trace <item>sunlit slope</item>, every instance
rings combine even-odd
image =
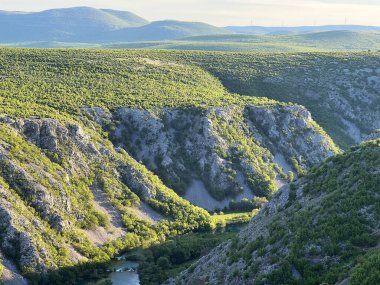
[[[263,96],[285,102],[293,102],[302,105],[309,109],[316,120],[333,138],[337,143],[344,147],[360,142],[363,138],[380,127],[380,63],[378,53],[301,53],[279,54],[235,53],[237,54],[219,53],[178,52],[176,53],[166,53],[168,57],[175,57],[186,62],[191,62],[205,69],[219,79],[228,90],[244,95],[255,96]]]
[[[171,54],[164,52],[126,51],[64,50],[0,49],[0,165],[2,170],[0,176],[1,245],[0,251],[19,268],[22,274],[37,284],[62,284],[68,280],[73,283],[89,278],[97,272],[105,272],[106,268],[93,263],[108,261],[122,251],[162,241],[169,237],[190,232],[212,230],[216,225],[206,210],[196,206],[200,201],[183,199],[189,192],[194,191],[193,182],[202,183],[210,200],[220,208],[227,206],[232,199],[251,198],[255,196],[268,198],[282,185],[313,166],[340,151],[329,137],[313,120],[311,115],[304,107],[259,97],[242,96],[230,93],[217,77],[192,62],[193,53]]]

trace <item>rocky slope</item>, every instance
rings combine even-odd
[[[245,53],[230,55],[219,53],[195,53],[194,54],[179,53],[166,56],[178,58],[185,62],[191,62],[205,69],[222,81],[223,85],[231,91],[243,95],[266,97],[279,101],[296,103],[304,106],[312,113],[313,117],[333,139],[340,146],[346,148],[356,143],[360,143],[362,139],[380,127],[380,62],[378,52],[368,53],[306,53],[284,54],[249,54]]]
[[[231,106],[223,108],[158,109],[151,111],[123,108],[111,113],[98,108],[84,109],[80,122],[66,122],[53,119],[0,117],[1,134],[0,155],[1,175],[0,179],[1,241],[1,250],[7,258],[13,260],[22,273],[30,277],[37,273],[43,276],[51,270],[91,259],[95,255],[113,256],[109,253],[108,244],[116,240],[125,240],[126,233],[141,234],[136,227],[139,223],[157,229],[149,234],[160,236],[163,229],[179,233],[211,226],[208,214],[179,197],[166,184],[181,194],[185,194],[180,185],[186,189],[195,178],[204,183],[215,201],[228,197],[227,201],[239,194],[267,196],[277,189],[274,182],[287,179],[289,174],[284,170],[299,171],[327,158],[338,151],[332,142],[311,119],[310,113],[301,107],[288,105],[280,106]],[[100,135],[101,131],[98,123],[102,124],[115,145]],[[163,182],[146,168],[144,164],[161,177]]]
[[[171,211],[163,213],[168,221],[173,224],[178,232],[194,229],[207,224],[207,213],[183,200],[171,190],[164,186],[160,180],[122,151],[116,152],[110,142],[98,136],[94,131],[94,124],[84,127],[79,124],[66,123],[51,119],[15,119],[2,115],[0,129],[1,134],[0,153],[1,175],[0,179],[1,243],[0,249],[6,257],[14,261],[23,274],[30,276],[36,273],[44,275],[50,270],[99,256],[103,259],[115,254],[96,246],[107,245],[118,237],[127,242],[126,231],[130,234],[139,234],[135,227],[140,223],[150,225],[149,218],[142,220],[135,214],[142,200],[145,208],[154,207],[158,211],[170,204]],[[100,241],[92,236],[101,234],[103,239]],[[183,221],[183,212],[187,215],[186,223],[182,225]],[[121,233],[115,236],[116,225]],[[114,245],[116,252],[121,249]],[[114,213],[116,217],[111,217],[109,213]]]
[[[79,276],[90,278],[103,270],[96,266],[108,261],[122,251],[162,241],[169,237],[195,231],[213,229],[215,220],[196,204],[210,211],[227,206],[232,199],[238,200],[256,196],[269,197],[283,184],[340,151],[328,136],[313,120],[309,112],[303,107],[271,100],[228,93],[219,80],[201,68],[166,57],[168,53],[151,53],[146,51],[24,50],[2,49],[0,53],[0,181],[0,251],[23,275],[39,284],[79,283]]]
[[[334,157],[314,168],[304,177],[278,191],[272,199],[239,235],[237,239],[224,243],[202,258],[175,279],[167,282],[167,284],[376,284],[380,283],[378,266],[379,250],[380,180],[380,140],[374,140],[353,148],[345,154]]]
[[[189,108],[145,110],[122,108],[111,114],[99,109],[85,110],[94,120],[103,123],[110,130],[115,145],[122,147],[154,172],[170,187],[196,204],[203,206],[202,199],[192,199],[193,195],[192,191],[200,192],[204,189],[210,193],[208,209],[213,210],[221,205],[228,205],[228,200],[254,196],[267,197],[295,173],[303,171],[331,156],[339,151],[331,140],[313,121],[309,112],[302,107],[289,105],[279,106],[232,105],[227,107]]]

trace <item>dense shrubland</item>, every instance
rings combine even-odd
[[[210,216],[208,212],[184,200],[177,193],[184,194],[191,175],[201,177],[212,195],[218,200],[241,193],[243,183],[257,196],[269,198],[277,189],[276,180],[290,181],[294,178],[292,172],[284,170],[274,162],[274,156],[280,149],[284,154],[286,162],[296,174],[302,175],[307,168],[339,151],[330,138],[311,118],[310,114],[304,108],[291,104],[277,102],[269,99],[232,94],[225,87],[230,89],[236,77],[252,83],[252,68],[243,66],[241,55],[235,55],[234,65],[225,54],[146,51],[45,50],[20,49],[0,49],[0,167],[0,211],[4,214],[0,220],[2,251],[15,262],[23,274],[29,277],[32,284],[72,284],[105,271],[104,263],[122,252],[162,242],[170,237],[196,231],[208,231],[214,229],[216,224],[224,224],[230,221],[248,221],[252,214],[235,213],[224,216]],[[122,141],[115,136],[121,122],[115,114],[122,108],[150,111],[155,119],[157,113],[180,111],[193,119],[196,114],[207,114],[203,119],[213,125],[210,132],[219,142],[209,153],[221,164],[227,187],[218,189],[206,174],[214,169],[191,168],[194,173],[182,172],[176,180],[163,170],[155,169],[138,157],[138,143],[127,138],[133,130],[127,130]],[[89,238],[88,232],[112,227],[112,220],[97,207],[93,191],[94,187],[100,188],[106,199],[120,214],[125,233],[98,246]],[[153,211],[162,215],[164,219],[155,223],[133,214],[131,208],[136,209],[143,204]],[[229,206],[236,211],[257,209],[262,200],[237,201]],[[255,59],[258,63],[269,64],[262,70],[271,68],[274,76],[278,73],[277,61]],[[97,108],[110,115],[104,120],[90,114]],[[191,160],[191,155],[179,152],[175,146],[175,158]],[[249,95],[268,95],[249,85]],[[282,69],[289,64],[290,57],[277,59]],[[145,143],[142,139],[152,130],[146,129],[140,132],[140,144]],[[236,183],[240,171],[244,174],[241,186]],[[186,128],[177,121],[173,127],[180,131]],[[186,137],[182,134],[176,138],[181,146]],[[232,115],[230,120],[224,120],[224,114]],[[237,75],[229,75],[230,70],[236,70]],[[303,59],[311,55],[299,55]]]
[[[346,148],[356,143],[360,143],[361,139],[380,127],[378,118],[380,117],[380,95],[379,91],[380,73],[380,63],[378,53],[289,53],[281,54],[239,53],[234,54],[198,52],[178,52],[169,54],[167,52],[166,57],[174,57],[184,62],[190,62],[205,69],[218,78],[229,91],[243,95],[266,97],[283,102],[292,102],[305,106],[312,113],[314,118],[334,140],[340,146]],[[157,57],[161,56],[158,52]]]
[[[230,231],[226,233],[212,234],[193,234],[187,235],[167,241],[162,244],[153,246],[148,249],[144,250],[140,258],[141,262],[139,266],[139,273],[141,285],[157,285],[161,284],[170,277],[174,276],[183,270],[187,268],[197,259],[201,256],[206,254],[213,248],[224,241],[234,237],[236,235]]]
[[[26,118],[30,116],[57,117],[80,114],[81,108],[86,106],[101,107],[105,109],[115,109],[122,107],[134,107],[144,109],[159,107],[217,106],[238,103],[242,100],[228,93],[220,82],[208,73],[197,67],[171,62],[170,58],[161,60],[152,59],[149,53],[144,52],[138,53],[125,51],[69,50],[40,50],[0,49],[0,72],[1,112]],[[255,104],[280,104],[270,100],[252,98],[247,100]]]

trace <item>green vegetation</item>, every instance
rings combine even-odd
[[[240,243],[238,239],[232,242],[229,252],[229,263],[237,262],[241,258],[254,267],[247,267],[244,277],[248,279],[256,275],[255,284],[334,284],[348,278],[352,284],[377,284],[379,280],[379,271],[372,268],[378,268],[379,256],[377,247],[378,243],[378,221],[380,214],[379,186],[380,182],[380,140],[376,140],[354,147],[348,152],[329,159],[321,165],[314,168],[306,174],[303,184],[303,192],[305,196],[300,202],[295,195],[289,194],[288,202],[284,210],[278,212],[268,225],[268,235],[258,236],[250,242]],[[255,263],[255,256],[262,257],[276,268],[272,272],[260,274],[259,265]],[[296,269],[301,277],[297,280],[291,272]],[[351,274],[349,269],[352,265],[356,266]],[[297,190],[293,185],[290,191]]]
[[[240,210],[245,211],[247,212],[252,211],[255,209],[260,209],[264,204],[268,202],[268,200],[264,197],[255,197],[251,200],[244,198],[240,201],[233,201],[235,200],[230,201],[228,209],[231,211],[238,211]]]
[[[22,117],[38,116],[59,118],[67,121],[69,116],[80,114],[82,106],[95,106],[112,110],[121,106],[144,109],[164,107],[186,107],[227,106],[232,104],[277,105],[281,103],[263,98],[233,95],[227,92],[224,87],[244,95],[265,96],[278,100],[287,102],[291,101],[304,105],[309,108],[319,124],[337,141],[344,146],[352,142],[336,123],[338,119],[335,114],[316,104],[314,98],[308,98],[292,87],[292,79],[300,77],[306,64],[313,70],[325,65],[314,61],[315,55],[310,54],[296,55],[271,55],[237,54],[233,56],[226,54],[191,53],[187,52],[122,51],[44,50],[26,50],[0,49],[0,91],[1,113]],[[332,58],[343,65],[360,66],[364,61],[375,60],[376,56],[352,55],[341,55],[319,54],[318,59],[329,62]],[[286,69],[290,65],[296,67],[288,83],[270,85],[261,79],[272,76],[290,76]],[[198,64],[221,80],[224,86],[214,77],[202,69],[188,64]],[[365,123],[359,126],[365,130]],[[326,91],[321,90],[325,96]]]
[[[214,234],[190,234],[167,241],[159,245],[153,246],[147,249],[142,252],[142,261],[139,266],[139,271],[140,281],[142,285],[158,285],[160,284],[169,278],[177,275],[182,271],[189,268],[189,266],[191,271],[191,264],[202,256],[208,253],[212,249],[224,241],[233,238],[236,234],[229,232]]]
[[[360,132],[365,135],[372,133],[377,126],[376,122],[380,107],[380,97],[376,83],[380,65],[378,53],[312,53],[308,52],[302,53],[273,54],[253,53],[236,53],[232,54],[224,53],[190,52],[167,52],[166,57],[170,56],[180,61],[194,64],[203,68],[218,78],[229,91],[243,95],[266,97],[283,102],[292,102],[305,106],[311,113],[316,122],[328,133],[339,146],[345,149],[360,141],[355,132]],[[166,53],[157,52],[154,56],[161,57]],[[360,96],[366,96],[367,100],[362,100]]]
[[[164,241],[168,237],[195,231],[210,231],[216,226],[208,213],[184,200],[163,184],[159,178],[123,150],[115,151],[105,132],[83,115],[81,108],[98,106],[110,111],[124,106],[150,110],[159,107],[203,108],[207,106],[220,106],[252,104],[281,105],[271,100],[241,97],[229,94],[218,80],[200,68],[168,61],[152,59],[149,53],[144,52],[139,56],[134,52],[115,51],[33,50],[0,49],[0,112],[9,117],[2,117],[1,132],[1,150],[5,158],[0,161],[2,169],[1,176],[2,204],[12,203],[4,211],[11,211],[15,217],[19,216],[26,222],[8,221],[2,226],[7,230],[0,235],[1,241],[5,240],[12,223],[16,224],[16,234],[27,232],[26,238],[35,248],[36,256],[26,263],[18,264],[17,250],[9,250],[4,253],[16,263],[33,284],[49,283],[56,284],[74,283],[93,276],[95,272],[104,270],[103,263],[123,251]],[[128,232],[125,236],[105,243],[98,247],[86,236],[86,231],[110,226],[110,219],[94,207],[94,200],[91,187],[100,187],[114,207],[120,212],[123,224]],[[131,214],[127,207],[137,207],[142,201],[167,218],[154,225]],[[23,132],[17,124],[10,127],[12,118],[34,118],[25,125],[39,123],[41,118],[52,118],[60,121],[45,121],[41,127],[41,138],[34,138],[34,132]],[[73,251],[89,261],[76,267],[71,258]],[[68,140],[55,135],[60,132],[79,135]],[[94,145],[90,146],[77,141],[82,136]],[[45,266],[49,276],[40,275],[39,269]],[[20,249],[20,240],[15,236],[14,248]],[[93,155],[94,148],[103,150],[103,154]],[[60,205],[68,203],[67,207],[56,207]],[[152,192],[145,193],[146,188]]]
[[[214,53],[147,51],[128,51],[0,49],[0,108],[1,118],[0,135],[1,171],[0,178],[0,205],[5,213],[11,213],[1,226],[0,241],[12,240],[12,246],[3,252],[16,263],[33,284],[74,284],[85,279],[97,278],[105,272],[105,263],[122,252],[138,248],[145,248],[183,234],[213,230],[215,226],[249,221],[251,214],[237,213],[215,216],[181,198],[169,186],[174,186],[155,174],[129,152],[114,147],[112,134],[116,121],[102,127],[82,108],[99,107],[111,112],[123,107],[151,110],[168,108],[202,112],[211,107],[236,107],[230,122],[223,121],[215,110],[207,117],[229,149],[220,148],[213,150],[226,161],[224,170],[228,175],[228,181],[235,181],[238,174],[237,160],[242,157],[254,170],[246,181],[259,197],[270,197],[276,189],[274,182],[278,174],[286,175],[274,167],[271,152],[256,139],[249,139],[250,131],[237,123],[247,119],[246,105],[279,107],[281,113],[288,104],[261,97],[245,96],[230,93],[225,86],[242,94],[273,97],[277,99],[278,90],[287,91],[279,84],[272,88],[261,79],[266,76],[285,76],[289,65],[295,67],[304,66],[317,57],[325,64],[332,60],[349,61],[354,65],[375,58],[361,54],[354,55],[306,54],[280,56],[254,55]],[[162,278],[173,275],[227,236],[205,237],[204,245],[196,242],[203,237],[189,238],[186,245],[176,240],[173,252],[185,249],[181,260],[169,255],[146,260],[155,268],[170,268],[168,272],[162,269]],[[120,213],[122,223],[128,234],[97,246],[88,236],[88,231],[111,227],[111,219],[97,208],[92,190],[98,186],[113,207]],[[129,208],[144,204],[162,215],[164,219],[156,224],[132,214]],[[373,240],[368,232],[358,233],[364,229],[359,227],[358,232],[350,232],[353,239],[348,241],[356,246],[368,246]],[[338,139],[343,135],[334,129],[335,117],[324,117],[325,111],[315,107],[316,115]],[[21,235],[32,247],[35,255],[28,263],[20,259]],[[319,133],[334,152],[339,151],[322,130],[311,119],[306,127]],[[238,201],[231,206],[236,211],[246,208],[250,212],[260,201]],[[273,226],[273,239],[282,237],[285,233],[280,224]],[[302,98],[287,93],[286,101],[292,100],[304,102]],[[83,261],[76,265],[72,254],[78,254]],[[214,196],[222,200],[227,193],[213,192]],[[295,162],[294,167],[301,175],[304,169]],[[338,195],[337,199],[348,208],[348,202]],[[40,272],[46,269],[49,275],[44,277]],[[367,178],[368,186],[377,181]],[[312,193],[314,188],[310,186],[305,191]],[[301,245],[306,241],[300,238],[297,242]],[[304,273],[314,270],[305,267]],[[40,118],[58,119],[44,121]],[[328,226],[324,232],[333,230]],[[297,257],[298,250],[291,253]],[[315,63],[314,73],[319,65]],[[260,255],[266,254],[262,248]],[[352,255],[359,256],[354,250]]]
[[[0,260],[0,279],[2,277],[4,269],[4,267],[2,263],[2,260]],[[0,284],[2,284],[2,281],[0,281]]]
[[[251,212],[235,213],[229,213],[225,214],[221,213],[212,215],[211,219],[213,223],[220,227],[225,227],[226,225],[233,224],[240,224],[249,222],[252,218],[254,216],[257,214],[258,210],[255,210]]]
[[[358,263],[353,270],[353,272],[350,281],[350,285],[357,285],[361,284],[365,285],[378,284],[380,283],[380,254],[379,249],[375,249],[370,251],[364,256],[358,259]]]
[[[0,186],[16,214],[37,224],[36,228],[29,222],[17,225],[17,229],[31,234],[30,238],[36,245],[38,250],[43,250],[45,261],[66,269],[57,271],[52,270],[48,278],[36,273],[33,264],[22,268],[24,274],[29,277],[31,284],[40,284],[46,282],[50,284],[65,284],[88,278],[95,278],[94,272],[104,270],[102,263],[108,261],[120,252],[162,241],[168,237],[199,230],[212,230],[215,226],[206,211],[192,205],[178,196],[174,192],[163,185],[159,178],[151,173],[122,151],[116,155],[119,159],[143,174],[144,183],[150,183],[161,197],[154,199],[136,195],[123,183],[102,169],[116,168],[112,161],[103,161],[102,168],[93,167],[94,171],[85,178],[80,172],[77,177],[69,175],[62,166],[52,161],[42,153],[38,147],[27,142],[13,131],[1,124],[0,132],[2,143],[8,150],[8,158],[1,160],[2,174],[0,181]],[[94,229],[98,226],[108,227],[109,221],[106,216],[94,209],[94,201],[89,187],[96,181],[109,195],[111,200],[122,215],[123,221],[128,233],[124,236],[116,240],[107,242],[100,247],[95,247],[79,229]],[[169,218],[154,226],[129,214],[128,207],[138,204],[141,198]],[[45,201],[36,200],[34,191],[41,191],[41,187],[46,188],[53,199],[59,201],[62,189],[69,198],[72,206],[75,211],[71,212],[64,208],[53,208]],[[90,261],[89,265],[83,265],[82,271],[72,267],[66,242]],[[75,227],[64,228],[56,222],[57,216],[62,221],[71,221]],[[10,258],[17,258],[17,252],[12,250],[3,252]],[[21,179],[13,179],[14,175]],[[64,182],[69,179],[70,183]],[[15,243],[21,242],[17,239]]]
[[[69,115],[78,115],[84,106],[94,106],[106,109],[114,109],[118,107],[126,107],[146,109],[158,107],[220,106],[247,102],[254,104],[278,104],[271,100],[251,98],[242,98],[227,93],[221,83],[211,75],[199,68],[193,66],[177,64],[169,59],[157,60],[146,52],[105,51],[63,50],[38,50],[0,49],[0,91],[1,113],[22,117],[38,116],[64,119]],[[162,53],[163,58],[168,54]]]
[[[48,117],[75,123],[83,116],[82,107],[97,107],[113,111],[121,107],[137,108],[146,110],[169,107],[198,112],[202,112],[208,108],[234,105],[239,112],[235,112],[233,125],[214,114],[210,118],[221,136],[230,144],[239,143],[225,158],[229,160],[243,159],[252,166],[253,170],[249,174],[243,173],[249,186],[256,191],[255,195],[269,197],[276,189],[274,182],[277,174],[273,163],[268,163],[272,154],[257,141],[247,135],[247,130],[241,128],[238,124],[244,120],[244,109],[247,104],[267,106],[285,106],[286,104],[263,98],[244,96],[229,93],[217,79],[201,68],[184,62],[182,57],[189,56],[192,64],[192,57],[198,54],[137,51],[99,51],[77,50],[27,50],[1,49],[0,54],[0,113],[18,117]],[[175,181],[173,175],[162,170],[165,175],[157,171],[164,183],[179,193],[183,193],[189,176],[187,171]],[[215,184],[209,183],[208,188],[213,196],[220,200],[227,195],[233,195],[242,191],[237,187],[229,187],[225,193],[215,188]],[[232,164],[226,166],[230,183],[235,183],[238,168]],[[168,214],[168,207],[155,202],[149,201],[153,207]],[[110,129],[103,130],[111,132],[113,127],[111,122]],[[133,155],[131,148],[126,149]],[[199,54],[200,60],[205,55]],[[321,129],[322,136],[327,137]]]
[[[103,46],[96,46],[99,48],[126,49],[142,49],[165,50],[203,51],[228,52],[230,53],[237,52],[260,52],[265,53],[296,52],[315,52],[328,51],[327,49],[299,46],[293,44],[264,42],[251,43],[247,42],[211,41],[202,41],[194,40],[190,39],[186,40],[157,41],[135,42],[121,43],[107,44]],[[20,46],[31,47],[35,47],[40,43],[25,43]],[[57,47],[68,44],[62,43],[56,43]],[[74,47],[80,47],[80,45],[70,44]],[[44,43],[44,45],[51,45],[54,43]]]

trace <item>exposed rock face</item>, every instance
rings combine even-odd
[[[0,162],[3,172],[3,177],[10,187],[14,189],[40,213],[42,218],[48,221],[51,226],[59,231],[70,228],[74,225],[67,216],[75,217],[76,221],[84,218],[79,209],[73,206],[73,201],[69,197],[65,189],[74,187],[71,179],[75,179],[80,176],[85,177],[89,175],[89,171],[90,165],[100,159],[100,152],[90,140],[89,136],[85,134],[79,126],[71,124],[67,124],[51,119],[11,119],[7,117],[2,117],[1,121],[16,131],[21,135],[25,136],[28,141],[43,151],[54,163],[59,163],[65,167],[57,168],[57,172],[52,173],[42,165],[32,163],[33,157],[28,157],[26,161],[17,160],[13,157],[3,153],[4,158]],[[37,177],[30,173],[35,172]],[[99,149],[104,148],[104,146],[100,146]]]
[[[28,283],[26,279],[22,276],[12,261],[4,257],[4,256],[0,251],[0,254],[1,262],[4,268],[2,274],[0,278],[1,282],[5,285],[28,285]]]
[[[370,135],[366,137],[365,137],[363,141],[366,142],[364,141],[369,141],[373,140],[380,139],[380,129]]]
[[[380,96],[379,92],[380,88],[379,72],[367,64],[379,65],[378,59],[372,59],[369,61],[362,61],[358,58],[352,62],[332,61],[323,66],[316,67],[321,63],[317,60],[309,60],[307,69],[301,77],[284,77],[280,83],[285,85],[290,83],[295,90],[300,90],[299,98],[296,102],[300,103],[309,108],[313,103],[317,106],[311,110],[315,117],[318,117],[317,121],[323,121],[322,115],[325,116],[329,115],[335,119],[336,124],[335,128],[340,128],[342,133],[340,136],[347,136],[355,143],[360,143],[365,136],[369,134],[372,130],[380,128]],[[321,124],[327,131],[332,131],[334,127]],[[312,72],[318,72],[318,76],[313,77]]]
[[[325,133],[321,131],[317,125],[313,120],[309,111],[302,107],[296,106],[286,106],[282,108],[248,107],[248,116],[252,123],[252,127],[258,129],[254,134],[259,132],[258,137],[262,137],[262,144],[266,146],[275,155],[276,151],[284,156],[288,160],[295,157],[299,165],[307,169],[312,166],[335,154],[337,150],[334,146],[332,142]]]
[[[279,106],[275,107],[261,106],[232,106],[224,108],[188,109],[166,109],[151,111],[124,108],[116,111],[114,115],[116,126],[114,133],[115,142],[156,173],[169,186],[181,194],[185,193],[194,180],[201,181],[215,199],[222,200],[228,197],[235,197],[247,188],[253,193],[259,196],[266,196],[276,189],[275,180],[286,177],[286,170],[291,169],[295,172],[308,168],[332,155],[338,151],[326,134],[320,131],[307,110],[298,106]],[[101,121],[101,116],[107,122],[111,116],[97,110],[90,111],[97,121]],[[281,163],[275,160],[276,155],[285,158]]]
[[[125,155],[117,154],[110,143],[98,137],[93,137],[93,130],[86,130],[78,124],[66,123],[51,119],[14,119],[4,116],[0,118],[2,135],[0,139],[0,226],[2,230],[0,234],[0,249],[8,257],[15,260],[22,273],[35,273],[44,274],[49,269],[55,268],[62,264],[69,264],[78,260],[77,256],[81,256],[65,238],[64,233],[73,233],[80,228],[87,222],[88,216],[99,210],[96,206],[91,191],[91,187],[97,174],[96,169],[107,172],[116,185],[128,176],[127,182],[142,199],[154,198],[158,201],[168,198],[156,188],[160,186],[145,177],[148,171],[143,172],[144,167],[136,168],[137,163],[131,164],[119,158],[130,158]],[[125,186],[112,188],[113,195],[124,195],[132,190]],[[103,194],[100,199],[108,199],[107,194]],[[139,191],[146,188],[150,190],[146,192]],[[56,234],[62,233],[63,238]],[[101,233],[106,229],[99,229]],[[90,129],[95,126],[90,124]],[[109,206],[111,201],[106,201]]]
[[[88,135],[84,132],[82,128],[74,124],[67,124],[51,119],[11,119],[7,117],[1,117],[0,121],[5,123],[15,129],[26,137],[31,143],[44,150],[50,152],[47,154],[56,154],[58,159],[64,157],[70,166],[70,172],[73,173],[88,174],[89,171],[86,156],[96,159],[102,153],[109,153],[102,144],[100,145],[98,150]]]
[[[284,102],[293,102],[304,106],[312,113],[315,120],[334,140],[338,144],[345,147],[361,142],[364,137],[368,135],[374,130],[380,128],[380,62],[378,54],[306,54],[262,55],[252,54],[236,55],[229,57],[207,54],[200,61],[197,57],[192,58],[195,64],[200,65],[220,79],[229,90],[243,95],[261,96]]]
[[[328,160],[304,177],[289,185],[282,187],[241,232],[236,240],[225,242],[213,250],[175,278],[169,280],[163,284],[216,284],[234,285],[253,284],[290,284],[297,281],[301,284],[307,284],[309,280],[314,280],[318,285],[333,279],[330,284],[342,284],[348,280],[357,259],[349,255],[354,252],[360,255],[377,248],[380,225],[375,217],[379,211],[380,155],[380,140],[371,141],[344,154]],[[360,203],[355,202],[362,198]]]
[[[33,227],[36,230],[44,231],[44,225],[37,219],[30,219],[30,217],[22,215],[21,213],[14,209],[14,205],[8,200],[15,202],[11,195],[7,190],[0,186],[0,225],[3,230],[0,235],[1,243],[1,250],[14,259],[19,256],[19,265],[25,272],[29,268],[33,268],[42,273],[46,271],[46,262],[52,257],[47,255],[43,248],[37,248],[29,232],[29,227]],[[21,203],[19,207],[23,207]]]
[[[224,285],[252,284],[253,280],[247,280],[247,282],[241,278],[241,272],[243,272],[247,265],[245,261],[239,260],[231,264],[228,259],[228,254],[231,250],[231,240],[220,245],[214,249],[208,254],[199,259],[190,269],[183,272],[176,278],[168,280],[164,285],[184,284],[188,285],[193,284],[213,284]],[[246,243],[260,236],[267,237],[269,234],[268,226],[271,222],[277,213],[283,209],[288,201],[289,195],[289,186],[283,186],[272,198],[251,221],[239,234],[239,239],[242,243]],[[260,264],[262,272],[268,272],[274,269],[267,262],[263,257],[256,257]],[[240,272],[238,277],[232,277],[235,272]]]
[[[0,116],[0,130],[2,134],[0,141],[0,226],[5,231],[0,232],[1,249],[7,257],[13,258],[23,273],[44,273],[63,264],[70,264],[83,257],[72,241],[66,239],[65,233],[74,233],[86,225],[90,217],[100,209],[93,198],[91,185],[100,185],[97,180],[103,171],[115,186],[110,190],[115,197],[137,194],[146,208],[145,214],[153,210],[149,206],[163,207],[169,202],[181,207],[196,208],[178,197],[169,187],[183,194],[194,179],[200,181],[216,199],[227,201],[237,195],[249,192],[253,195],[266,196],[276,189],[275,180],[286,179],[286,170],[298,171],[296,167],[306,168],[334,154],[337,150],[328,137],[318,129],[307,111],[301,106],[233,106],[222,108],[165,109],[152,111],[122,108],[111,114],[99,108],[87,109],[81,123],[71,123],[39,118],[22,119]],[[116,144],[115,146],[96,132],[100,130],[98,123],[102,124]],[[170,211],[170,206],[164,218],[170,221],[183,214]],[[144,166],[139,160],[159,176],[165,184]],[[107,200],[108,194],[97,196]],[[121,234],[125,231],[119,223]],[[86,239],[82,235],[78,240]]]

